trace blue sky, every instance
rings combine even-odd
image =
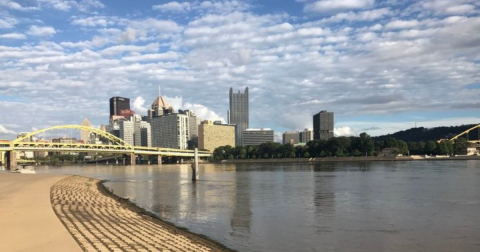
[[[13,139],[17,133],[62,124],[80,124],[85,116],[95,125],[108,124],[108,99],[114,95],[131,98],[133,110],[144,115],[158,92],[158,86],[162,86],[162,95],[177,109],[193,109],[202,119],[225,120],[228,107],[228,90],[250,88],[251,128],[274,128],[278,138],[282,132],[312,127],[312,115],[322,110],[335,111],[336,135],[356,135],[364,131],[372,135],[391,133],[418,125],[428,127],[480,123],[478,115],[479,104],[476,100],[480,93],[480,2],[476,0],[338,0],[244,1],[138,1],[62,0],[0,0],[0,138]]]

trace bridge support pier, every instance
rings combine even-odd
[[[17,167],[16,155],[14,151],[7,151],[6,154],[6,170],[15,170]]]
[[[162,155],[158,155],[158,165],[161,166],[162,164]]]
[[[135,155],[134,153],[129,153],[131,154],[127,154],[127,158],[126,162],[127,160],[126,165],[128,165],[135,166],[136,162]]]

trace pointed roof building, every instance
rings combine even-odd
[[[85,143],[87,143],[89,141],[90,135],[90,131],[86,130],[81,130],[80,135],[80,139]],[[89,121],[88,118],[85,118],[82,122],[81,126],[92,127],[92,125]]]

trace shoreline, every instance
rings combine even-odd
[[[137,213],[150,220],[160,225],[164,225],[182,232],[184,232],[192,236],[203,239],[223,249],[228,252],[237,252],[234,250],[217,241],[216,241],[205,235],[192,232],[187,228],[175,225],[174,223],[167,221],[159,217],[153,213],[137,205],[131,201],[127,198],[123,198],[113,193],[109,188],[104,185],[109,180],[98,180],[97,183],[97,188],[100,192],[108,197],[110,197],[117,201],[125,207],[132,211]]]
[[[468,160],[480,160],[480,156],[467,156],[445,157],[432,157],[410,156],[406,156],[402,157],[346,157],[306,158],[292,158],[270,159],[237,159],[206,162],[202,163],[222,164],[226,163],[232,164],[255,163],[312,163],[335,162],[383,162],[390,161],[388,162],[415,161],[445,161]]]
[[[155,250],[190,251],[235,251],[204,235],[194,233],[185,228],[177,226],[156,216],[152,213],[138,206],[129,200],[114,194],[104,184],[107,180],[102,180],[73,175],[58,181],[51,189],[51,198],[52,206],[57,216],[71,235],[82,249],[86,251],[107,249],[106,250],[126,249],[157,251]]]

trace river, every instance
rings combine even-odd
[[[464,161],[361,162],[355,163],[279,164],[201,164],[198,182],[191,183],[190,165],[137,166],[133,167],[117,166],[94,166],[38,167],[36,172],[46,172],[75,174],[109,180],[106,184],[117,195],[130,199],[136,204],[177,225],[207,236],[231,248],[244,251],[480,251],[480,161]]]

